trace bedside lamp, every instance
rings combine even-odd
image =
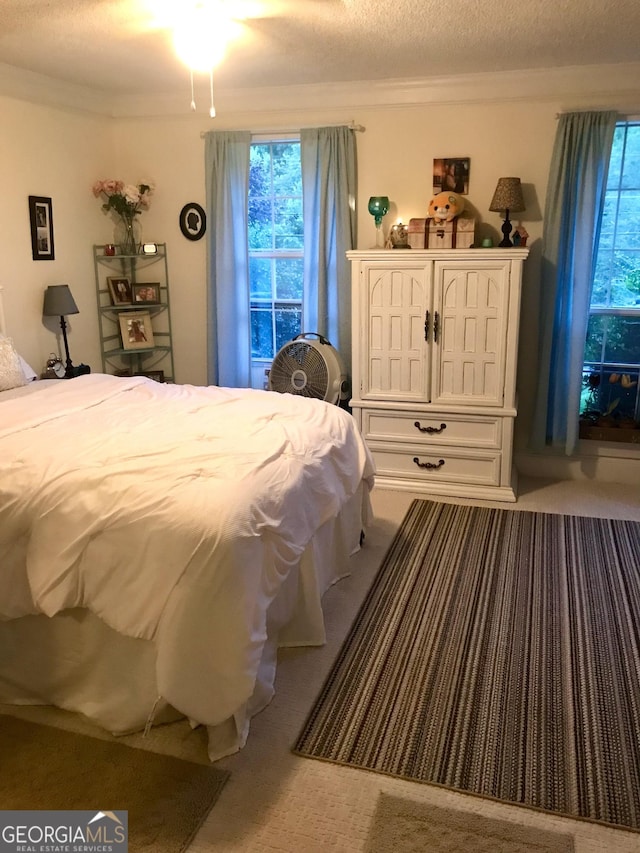
[[[510,238],[512,227],[508,217],[510,212],[520,212],[525,210],[520,177],[504,177],[499,179],[489,210],[493,212],[504,212],[504,221],[502,227],[503,239],[499,244],[500,247],[512,247],[513,243]]]
[[[65,378],[71,378],[75,375],[69,352],[67,337],[65,316],[71,314],[77,314],[79,311],[67,284],[48,286],[44,296],[43,316],[59,316],[62,332],[66,357],[66,363]]]

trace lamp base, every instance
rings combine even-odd
[[[512,226],[510,220],[506,217],[501,228],[503,235],[503,239],[498,245],[503,248],[508,247],[513,247],[513,243],[510,238],[510,234],[512,230]]]

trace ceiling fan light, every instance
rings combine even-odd
[[[174,47],[178,56],[185,65],[196,72],[207,72],[218,65],[224,57],[228,43],[238,36],[240,25],[230,18],[225,6],[218,2],[211,3],[199,2],[189,8],[183,10],[179,20],[175,21],[172,30]]]

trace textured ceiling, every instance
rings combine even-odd
[[[250,4],[256,16],[247,18],[215,74],[217,88],[227,91],[309,83],[329,83],[406,78],[450,77],[458,74],[632,62],[640,60],[640,0],[527,0],[507,4],[504,0],[457,0],[453,4],[435,0],[257,0]],[[175,56],[168,31],[155,25],[148,9],[151,0],[0,0],[0,62],[109,93],[150,94],[184,92],[186,71]],[[250,6],[237,0],[226,0],[229,7],[242,10]],[[189,0],[174,0],[173,6],[184,9]]]

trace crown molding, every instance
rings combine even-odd
[[[53,78],[6,64],[0,62],[0,95],[42,105],[93,113],[100,115],[112,115],[112,97],[104,92]]]
[[[611,106],[611,98],[637,111],[640,107],[640,62],[610,65],[586,66],[455,75],[446,77],[393,79],[232,90],[216,88],[216,105],[219,115],[259,111],[263,112],[381,107],[516,101],[551,100],[568,109],[586,102],[591,106]],[[109,93],[54,79],[0,63],[0,94],[35,103],[117,117],[186,117],[190,115],[190,93],[185,89],[184,93],[133,95]]]

